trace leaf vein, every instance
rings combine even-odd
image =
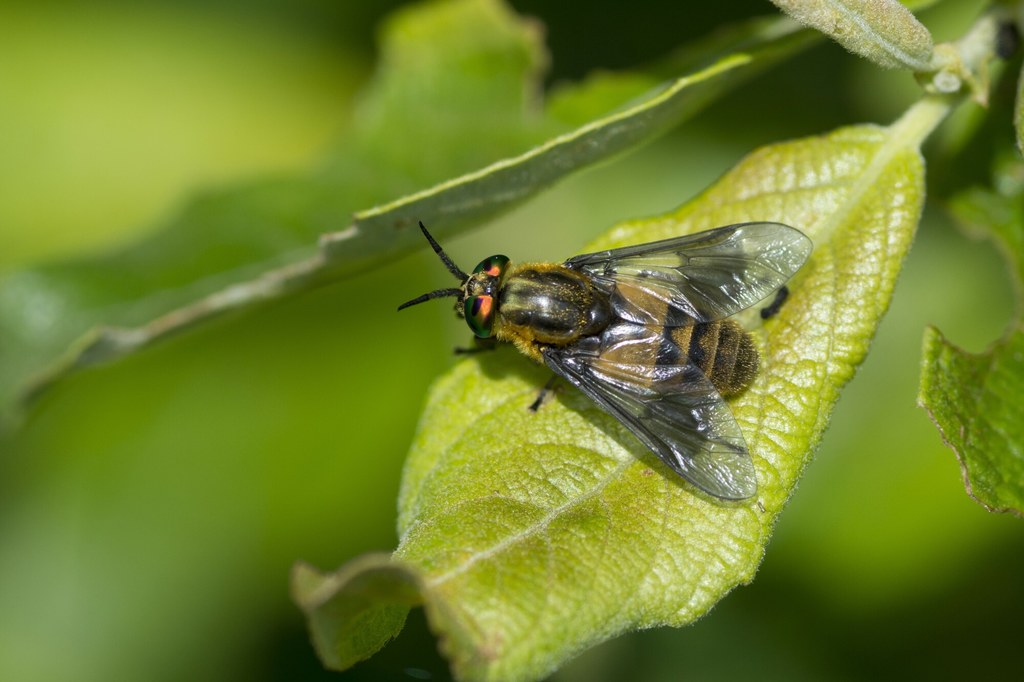
[[[602,492],[612,481],[616,479],[630,466],[634,465],[637,461],[629,459],[620,463],[595,484],[592,489],[552,509],[541,519],[486,549],[473,553],[460,565],[427,581],[428,586],[436,587],[467,571],[476,564],[497,555],[521,541],[547,530],[551,523],[562,514],[570,510],[576,505],[588,500]]]

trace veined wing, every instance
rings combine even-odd
[[[656,361],[664,346],[661,328],[618,322],[601,334],[569,347],[547,347],[543,352],[546,363],[551,369],[574,385],[628,428],[665,463],[686,480],[712,496],[726,500],[748,499],[756,493],[757,487],[754,466],[739,428],[728,406],[710,381],[696,365],[685,360],[680,364],[660,364]]]
[[[566,267],[587,273],[598,287],[609,295],[614,312],[623,319],[640,324],[668,326],[679,326],[691,319],[701,322],[723,319],[764,299],[785,284],[805,262],[812,250],[811,240],[797,229],[778,223],[756,222],[732,225],[677,238],[577,256],[565,262]]]

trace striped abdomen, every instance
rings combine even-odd
[[[723,320],[705,323],[692,323],[681,327],[667,328],[664,331],[681,353],[702,370],[723,397],[739,394],[751,384],[757,373],[759,358],[753,339],[739,324],[732,320]]]

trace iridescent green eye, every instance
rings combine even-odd
[[[478,338],[487,338],[492,335],[495,314],[494,297],[487,295],[481,295],[465,300],[465,318],[469,327]]]
[[[473,271],[474,274],[481,273],[496,277],[501,277],[510,260],[507,256],[501,255],[493,255],[480,262]]]

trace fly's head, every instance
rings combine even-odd
[[[502,255],[494,255],[480,262],[464,284],[461,304],[456,307],[457,314],[465,318],[468,326],[478,338],[488,338],[493,334],[498,307],[499,293],[503,278],[509,265],[509,257]]]
[[[497,317],[498,297],[502,282],[509,265],[509,258],[503,255],[490,256],[479,263],[470,275],[458,268],[420,222],[419,227],[434,250],[451,274],[461,282],[461,287],[436,290],[420,296],[399,306],[399,310],[436,298],[456,297],[455,311],[458,316],[464,318],[474,335],[479,338],[487,338],[493,335]]]

